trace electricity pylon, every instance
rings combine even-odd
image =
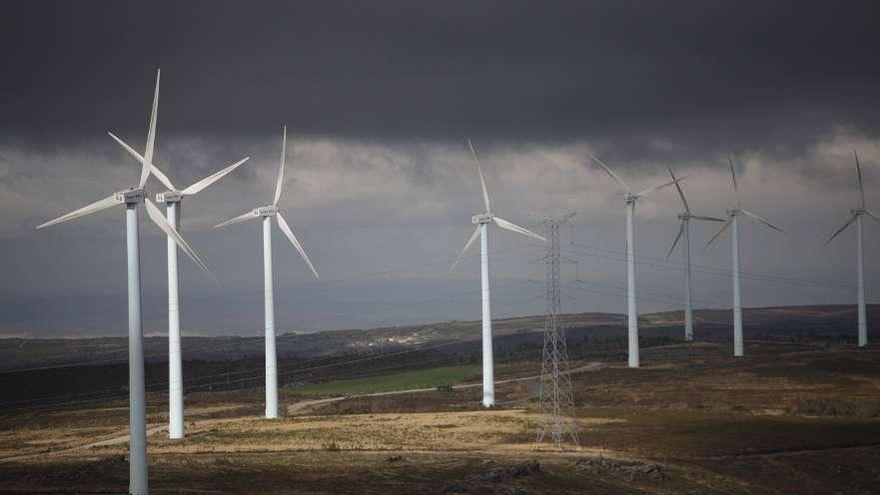
[[[560,260],[559,226],[570,222],[575,213],[570,213],[554,218],[546,218],[540,223],[546,230],[549,243],[547,254],[542,260],[546,267],[546,299],[547,303],[545,319],[543,352],[539,396],[541,419],[539,423],[537,441],[542,442],[547,436],[561,449],[568,438],[575,446],[579,444],[574,414],[574,408],[569,364],[564,330],[557,325],[561,306]]]

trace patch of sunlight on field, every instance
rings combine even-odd
[[[292,390],[296,392],[314,394],[358,394],[424,388],[431,388],[446,384],[453,384],[478,375],[480,371],[480,365],[460,365],[419,370],[354,379],[340,380],[318,384],[304,386]]]

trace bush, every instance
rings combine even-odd
[[[880,416],[880,400],[862,398],[858,399],[829,398],[821,397],[806,397],[792,400],[786,409],[789,414],[798,415],[833,416],[855,417],[872,418]]]

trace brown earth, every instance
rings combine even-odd
[[[285,390],[282,397],[288,415],[274,422],[261,419],[262,397],[260,390],[187,395],[187,439],[168,441],[163,425],[167,418],[161,394],[150,395],[150,480],[153,493],[534,493],[769,494],[880,493],[880,351],[807,345],[749,342],[745,358],[733,360],[728,344],[681,344],[644,349],[642,369],[630,370],[621,362],[595,364],[593,359],[573,363],[578,435],[582,445],[561,451],[549,444],[536,444],[537,413],[533,362],[498,368],[498,409],[481,410],[479,387],[348,397],[320,402]],[[117,493],[127,489],[127,414],[125,401],[107,404],[70,406],[0,414],[0,493]]]

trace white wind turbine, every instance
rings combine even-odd
[[[728,227],[732,225],[732,262],[733,284],[733,309],[734,331],[734,356],[744,356],[741,300],[740,291],[740,268],[739,245],[739,223],[738,218],[742,214],[782,233],[786,232],[754,213],[741,208],[741,204],[736,177],[731,156],[729,156],[730,171],[734,190],[736,197],[736,207],[726,209],[725,213],[729,217],[707,243],[704,249],[708,248]]]
[[[691,220],[700,220],[716,222],[724,222],[724,219],[714,217],[695,215],[691,212],[689,204],[686,199],[682,189],[676,178],[674,173],[670,167],[667,167],[671,178],[675,183],[676,188],[684,208],[684,212],[678,214],[677,217],[680,221],[680,228],[668,253],[666,259],[668,260],[675,248],[679,240],[684,236],[683,247],[683,263],[685,268],[684,285],[685,304],[684,308],[685,324],[685,341],[693,341],[693,321],[692,298],[691,271],[690,226]]]
[[[485,213],[471,217],[471,222],[477,225],[464,247],[458,255],[449,271],[455,270],[455,268],[476,240],[480,237],[480,281],[482,289],[483,337],[483,407],[495,407],[495,367],[492,346],[492,313],[489,302],[489,224],[493,223],[499,227],[542,241],[547,242],[545,238],[508,221],[494,215],[489,204],[489,192],[486,188],[486,182],[483,178],[483,171],[480,167],[480,161],[469,138],[467,144],[473,158],[483,193],[483,203],[487,209]]]
[[[656,191],[685,179],[686,176],[653,186],[637,193],[633,193],[623,180],[591,152],[587,150],[588,155],[624,190],[622,197],[627,207],[626,214],[627,238],[626,247],[627,271],[628,335],[628,367],[633,368],[638,368],[640,364],[638,326],[638,316],[636,304],[635,283],[635,257],[634,224],[635,207],[638,200]]]
[[[480,181],[486,213],[472,216],[472,223],[477,225],[471,236],[451,267],[450,272],[454,269],[475,241],[477,237],[481,237],[481,270],[482,324],[483,403],[484,407],[494,407],[495,403],[494,386],[494,371],[490,300],[488,241],[488,224],[493,223],[499,227],[546,242],[546,238],[498,217],[491,213],[489,196],[479,162],[474,148],[468,138],[467,143],[474,162]]]
[[[169,439],[179,439],[184,438],[183,389],[180,317],[178,264],[177,255],[177,245],[173,237],[167,236],[167,243],[169,355]],[[179,227],[182,206],[182,199],[186,196],[193,196],[231,172],[249,159],[249,156],[181,190],[177,189],[165,174],[152,163],[150,172],[167,187],[167,191],[156,194],[156,202],[166,203],[166,218],[171,227],[179,231]],[[112,133],[108,133],[111,137],[136,159],[143,164],[145,160],[138,152]]]
[[[43,228],[124,204],[126,208],[126,231],[128,299],[129,382],[130,416],[130,479],[129,494],[148,494],[148,474],[147,467],[143,336],[142,327],[138,216],[138,205],[143,203],[150,219],[164,232],[204,271],[213,279],[211,273],[183,238],[164,218],[160,210],[147,196],[144,186],[150,174],[154,151],[159,88],[159,72],[157,71],[156,84],[140,178],[136,187],[117,192],[103,199],[40,225],[35,228]]]
[[[265,415],[267,419],[278,418],[277,361],[275,338],[272,257],[271,217],[275,217],[279,228],[289,239],[314,274],[317,279],[318,274],[314,266],[277,207],[282,190],[286,152],[286,124],[283,129],[282,150],[279,169],[273,202],[269,205],[260,207],[229,220],[216,225],[218,228],[252,219],[263,218],[264,288],[265,348],[265,382],[266,404]]]
[[[866,214],[876,220],[880,220],[878,215],[867,209],[860,165],[858,156],[855,150],[853,150],[856,166],[860,197],[859,206],[851,210],[851,215],[847,222],[828,239],[825,244],[827,245],[842,232],[855,222],[856,226],[857,260],[857,272],[858,290],[857,294],[858,308],[858,343],[859,347],[863,347],[867,345],[867,326],[865,292],[864,273],[864,256],[862,215]]]

